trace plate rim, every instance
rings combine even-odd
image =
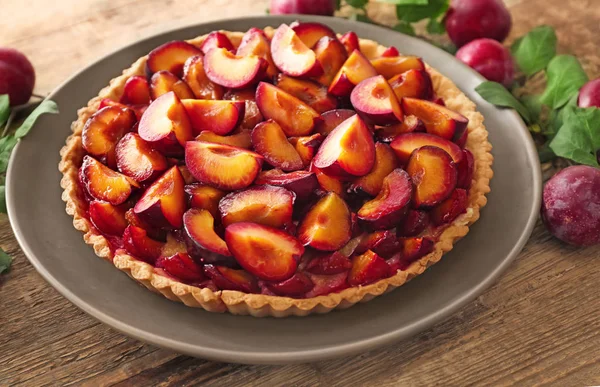
[[[237,362],[249,364],[275,364],[298,363],[351,355],[367,351],[414,335],[446,319],[491,286],[516,258],[527,242],[536,224],[541,204],[542,188],[542,175],[534,142],[520,116],[513,110],[503,109],[504,113],[513,115],[520,124],[517,132],[524,138],[528,161],[532,167],[533,181],[533,204],[523,231],[511,250],[496,268],[469,290],[440,309],[412,323],[376,336],[341,344],[337,344],[317,349],[265,353],[248,351],[241,353],[236,351],[198,346],[151,333],[135,326],[124,323],[87,303],[60,283],[35,256],[19,226],[14,200],[14,160],[21,146],[20,141],[11,154],[6,180],[6,195],[7,211],[11,227],[18,243],[25,256],[43,278],[64,297],[80,309],[103,323],[125,335],[162,348],[167,348],[185,354],[211,360],[231,362],[234,358]],[[119,52],[124,51],[145,41],[164,35],[193,27],[198,28],[208,28],[212,25],[230,24],[234,26],[236,22],[260,22],[266,19],[281,20],[292,20],[301,19],[326,23],[332,17],[307,15],[264,15],[221,19],[205,22],[188,24],[156,32],[124,45],[106,54],[79,70],[56,87],[46,98],[50,99],[84,72]],[[402,35],[404,39],[417,40],[422,44],[428,44],[437,51],[436,55],[441,55],[456,62],[455,57],[439,48],[419,39],[382,27],[359,22],[340,19],[344,23],[351,25],[358,23],[372,29]],[[462,67],[478,80],[482,82],[486,79],[469,67],[461,63]]]

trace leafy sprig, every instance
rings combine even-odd
[[[9,95],[0,95],[0,194],[0,213],[6,213],[5,186],[6,173],[9,161],[12,151],[20,139],[26,136],[30,131],[38,118],[43,114],[49,113],[54,114],[58,113],[58,108],[55,102],[47,99],[45,99],[38,103],[36,108],[28,115],[17,129],[10,135],[11,122],[19,119],[28,106],[22,106],[11,109]],[[0,274],[10,269],[12,258],[0,249]]]
[[[521,84],[517,83],[509,90],[499,83],[485,81],[475,89],[485,100],[497,106],[515,109],[524,120],[537,143],[540,160],[545,163],[559,156],[577,163],[599,167],[600,139],[600,108],[577,108],[578,91],[589,79],[577,58],[571,55],[556,55],[557,38],[554,29],[548,26],[541,26],[532,30],[513,44],[511,50],[518,68],[524,75]],[[522,89],[532,77],[541,72],[545,75],[546,83],[544,91],[539,94],[523,94]]]

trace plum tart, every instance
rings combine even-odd
[[[216,31],[192,40],[167,42],[135,62],[80,110],[61,154],[63,199],[76,227],[97,254],[152,291],[178,302],[210,311],[278,317],[328,312],[368,300],[397,288],[438,261],[460,238],[464,237],[486,203],[493,159],[482,115],[475,110],[475,105],[449,80],[419,58],[356,36],[353,32],[338,36],[324,24],[296,23],[241,32]]]

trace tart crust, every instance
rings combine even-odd
[[[349,288],[340,292],[311,298],[299,299],[258,294],[249,294],[237,291],[223,290],[214,292],[207,288],[200,288],[178,282],[155,271],[154,267],[127,254],[123,250],[111,251],[108,240],[95,229],[85,215],[86,207],[78,180],[78,168],[85,154],[82,144],[82,130],[89,117],[97,111],[100,101],[104,98],[119,100],[127,78],[136,75],[143,75],[147,56],[143,56],[117,77],[83,108],[78,111],[78,118],[71,126],[72,132],[60,152],[61,158],[58,169],[64,174],[60,184],[63,189],[62,200],[66,202],[66,212],[73,217],[73,226],[82,232],[84,241],[93,247],[96,255],[110,261],[119,269],[153,292],[159,293],[171,300],[181,302],[188,306],[201,308],[213,312],[227,312],[244,315],[284,317],[292,315],[303,316],[313,313],[326,313],[336,309],[347,308],[359,302],[366,302],[380,295],[393,290],[415,277],[440,260],[443,254],[451,250],[455,242],[468,234],[469,226],[479,219],[481,209],[487,202],[485,195],[490,192],[489,182],[493,175],[491,167],[493,158],[487,132],[483,122],[483,116],[475,110],[475,104],[464,95],[453,82],[427,65],[436,94],[443,98],[449,108],[459,112],[469,119],[467,148],[473,153],[475,163],[473,182],[468,194],[468,206],[466,212],[457,217],[438,237],[433,252],[412,263],[406,270],[398,272],[393,276],[368,285]],[[370,59],[379,56],[386,48],[371,40],[360,39],[360,49]],[[223,31],[236,47],[240,44],[243,33]],[[199,46],[207,35],[187,41]],[[269,35],[273,33],[273,29],[268,26],[264,31]]]

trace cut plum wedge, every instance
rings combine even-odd
[[[474,157],[472,153],[467,149],[463,149],[463,157],[461,161],[457,165],[456,163],[458,173],[457,188],[462,188],[468,190],[472,184],[472,180],[474,171]]]
[[[319,185],[324,192],[333,192],[341,197],[345,196],[346,192],[343,181],[337,177],[328,175],[328,174],[313,165],[315,163],[311,163],[310,169],[315,175]]]
[[[98,107],[98,111],[108,106],[116,107],[122,109],[129,109],[133,110],[138,121],[141,117],[146,109],[147,109],[148,105],[126,105],[119,102],[116,102],[108,98],[103,98]],[[135,129],[135,124],[133,128]]]
[[[316,44],[313,49],[319,62],[323,68],[323,74],[317,78],[318,82],[328,88],[338,72],[348,58],[348,55],[345,47],[340,41],[333,37],[322,37]]]
[[[360,50],[359,44],[359,40],[357,34],[354,32],[348,32],[346,33],[340,37],[340,41],[344,46],[346,49],[348,55],[352,54],[355,50]]]
[[[319,113],[299,99],[277,87],[262,81],[258,86],[256,92],[256,103],[262,115],[267,119],[271,119],[279,124],[287,136],[304,136],[308,135],[312,132],[315,125],[321,119]]]
[[[275,32],[271,42],[271,53],[275,64],[279,70],[288,75],[296,77],[312,77],[321,75],[323,71],[321,64],[317,61],[315,53],[308,47],[303,42],[293,29],[285,24],[281,24]]]
[[[316,133],[311,136],[297,137],[293,137],[289,139],[290,143],[293,145],[300,156],[305,167],[309,166],[324,138],[324,136],[319,133]]]
[[[421,237],[419,238],[407,238],[401,239],[402,245],[401,260],[401,264],[400,268],[403,270],[406,270],[410,264],[425,256],[433,251],[435,244],[432,239],[425,237]]]
[[[432,146],[424,146],[414,151],[411,156],[406,167],[406,171],[410,176],[415,187],[413,198],[416,208],[428,208],[436,205],[448,198],[456,186],[457,180],[457,169],[450,155],[442,149]]]
[[[327,88],[323,86],[308,80],[297,79],[280,73],[277,79],[277,87],[294,96],[307,104],[320,114],[336,108],[338,103],[337,99],[327,94]]]
[[[147,79],[141,76],[132,76],[125,83],[122,97],[120,98],[120,102],[124,104],[137,105],[148,105],[150,101],[149,85]]]
[[[370,172],[373,167],[375,160],[375,147],[371,133],[369,129],[362,119],[356,114],[343,122],[328,135],[321,145],[313,161],[313,165],[327,173],[336,176],[352,175],[353,176],[363,176]]]
[[[312,172],[302,170],[289,173],[285,173],[281,170],[274,169],[261,172],[254,184],[263,185],[270,185],[282,187],[295,193],[298,200],[305,200],[312,196],[314,191],[320,186],[314,173]]]
[[[190,239],[195,243],[198,248],[211,252],[225,256],[230,256],[231,254],[224,240],[218,236],[214,229],[214,219],[210,212],[206,210],[196,208],[192,208],[183,214],[183,223],[185,231]]]
[[[139,259],[151,264],[154,264],[156,260],[161,254],[164,243],[153,239],[148,236],[146,230],[142,228],[130,225],[125,230],[123,233],[123,244],[127,252]]]
[[[313,48],[320,39],[324,37],[328,37],[333,39],[337,39],[335,32],[330,28],[323,24],[315,22],[294,22],[289,26],[296,34],[301,41],[309,48]]]
[[[253,146],[255,151],[263,156],[267,162],[275,167],[288,172],[302,169],[304,165],[302,159],[292,144],[288,141],[284,132],[280,125],[273,120],[267,120],[257,125],[252,131],[251,137]]]
[[[104,234],[109,235],[121,236],[128,225],[125,215],[125,210],[121,207],[114,206],[110,203],[94,200],[89,203],[89,212],[90,220],[98,230]]]
[[[134,180],[109,168],[90,156],[86,155],[83,159],[82,165],[80,169],[80,179],[87,192],[95,199],[107,202],[113,205],[118,205],[124,203],[130,196],[134,188],[139,188],[139,184]]]
[[[244,270],[233,269],[228,267],[209,264],[204,266],[204,272],[214,282],[218,289],[223,290],[229,290],[238,291],[246,293],[257,293],[259,289],[257,281],[253,276]]]
[[[353,89],[350,99],[353,106],[360,115],[369,123],[379,125],[387,125],[397,123],[403,119],[403,115],[402,108],[391,87],[383,76],[379,75],[363,80]]]
[[[400,55],[400,54],[397,48],[393,46],[389,46],[381,55],[381,57],[395,57]]]
[[[463,152],[457,145],[449,141],[431,134],[415,132],[413,133],[401,134],[395,137],[394,141],[390,145],[395,152],[401,164],[405,165],[408,161],[413,151],[424,146],[434,146],[442,149],[448,153],[456,164],[460,163],[463,157]]]
[[[465,212],[468,204],[468,195],[466,190],[458,188],[453,191],[450,197],[431,210],[431,219],[433,224],[437,226],[450,223],[457,217],[464,212]]]
[[[406,133],[419,132],[425,132],[425,127],[422,121],[412,115],[406,115],[401,123],[389,126],[380,127],[376,128],[376,133],[375,131],[376,138],[380,141],[388,143],[392,142],[398,135]]]
[[[467,128],[468,123],[468,119],[462,115],[436,103],[419,99],[411,98],[402,98],[402,106],[406,114],[414,115],[421,120],[424,124],[428,133],[438,136],[450,141],[459,139]]]
[[[187,253],[179,252],[169,257],[162,256],[157,259],[156,263],[156,267],[163,270],[168,274],[184,282],[193,283],[198,283],[203,281],[206,279],[201,266],[194,261]]]
[[[219,212],[221,215],[221,220],[224,226],[240,222],[251,222],[278,228],[290,224],[292,220],[293,206],[296,197],[294,193],[284,188],[267,185],[263,185],[254,187],[241,191],[231,193],[222,198],[219,204]]]
[[[370,250],[361,255],[355,256],[352,260],[352,267],[348,275],[348,283],[352,286],[357,286],[366,285],[388,277],[392,274],[390,267],[386,261],[375,253]]]
[[[223,190],[235,190],[248,187],[255,179],[261,169],[263,161],[263,156],[245,149],[230,146],[199,141],[188,141],[185,147],[185,162],[191,173],[199,182],[210,185]]]
[[[336,251],[332,253],[327,253],[313,258],[309,262],[306,268],[306,271],[314,274],[331,275],[346,272],[352,267],[352,262],[348,257]]]
[[[355,251],[358,254],[362,254],[369,250],[384,258],[389,258],[401,250],[402,246],[394,230],[383,230],[381,231],[377,231],[370,234],[363,238]]]
[[[242,222],[229,225],[225,231],[225,239],[231,252],[239,264],[246,270],[260,279],[271,281],[283,281],[291,277],[295,272],[300,258],[304,253],[304,248],[300,242],[291,236],[280,230],[254,223]]]
[[[331,192],[319,200],[308,212],[300,224],[298,231],[299,240],[306,246],[325,251],[334,251],[342,247],[350,240],[352,231],[351,216],[349,208],[343,199],[335,193]]]
[[[314,285],[311,279],[305,274],[301,272],[297,272],[290,278],[284,281],[277,283],[271,283],[267,284],[268,289],[274,293],[281,296],[294,297],[300,297],[312,289],[313,289]]]
[[[168,92],[152,102],[141,118],[138,128],[138,133],[143,140],[150,142],[158,148],[163,153],[167,155],[176,155],[181,154],[182,147],[188,141],[193,139],[193,135],[191,125],[184,106],[174,92]]]
[[[213,82],[208,78],[204,69],[203,58],[202,54],[188,58],[184,65],[183,74],[183,80],[186,82],[196,98],[200,99],[219,100],[223,98],[224,91],[222,86]]]
[[[385,77],[386,79],[390,79],[399,74],[404,73],[409,70],[426,70],[425,65],[420,57],[412,56],[398,56],[394,57],[381,57],[371,60],[372,66],[376,69],[377,73]]]
[[[144,221],[153,226],[158,227],[165,227],[180,228],[183,224],[182,217],[186,208],[186,199],[184,189],[184,180],[177,166],[173,166],[166,172],[148,187],[134,207],[134,213]]]
[[[149,78],[155,73],[159,71],[164,70],[171,72],[177,77],[181,77],[183,73],[183,68],[184,64],[189,57],[195,56],[201,54],[201,51],[196,47],[184,41],[171,41],[156,48],[149,53],[146,65],[146,72]]]
[[[401,224],[397,228],[397,235],[403,237],[409,237],[416,236],[420,234],[426,229],[430,222],[430,217],[428,211],[414,210],[410,209],[407,213],[404,219]]]
[[[326,136],[338,126],[347,119],[351,117],[357,113],[353,110],[347,109],[336,109],[324,113],[321,115],[321,119],[314,128],[316,132]]]
[[[267,76],[271,78],[275,77],[277,75],[278,71],[273,61],[271,54],[270,43],[263,31],[257,28],[252,28],[245,33],[239,46],[236,52],[236,56],[241,56],[254,55],[264,59],[269,63],[266,71]]]
[[[207,53],[204,57],[203,63],[205,72],[208,78],[213,82],[219,85],[230,88],[243,88],[248,87],[256,83],[264,77],[268,64],[264,59],[254,55],[238,56],[223,48],[214,48]]]
[[[213,31],[205,38],[201,46],[200,45],[200,49],[205,55],[209,51],[214,48],[223,48],[231,52],[235,51],[235,48],[228,37],[223,33],[219,31]]]
[[[375,143],[375,161],[372,170],[367,174],[355,180],[350,186],[349,190],[355,192],[364,192],[372,196],[378,195],[381,191],[384,179],[393,171],[398,167],[398,162],[394,152],[389,145],[381,143]]]
[[[360,209],[357,214],[360,219],[368,224],[375,229],[386,229],[395,226],[405,215],[409,207],[413,193],[413,186],[408,173],[401,169],[396,169],[383,179],[382,188],[377,197],[372,200],[365,203]]]
[[[388,81],[399,101],[406,97],[430,100],[433,96],[433,87],[431,78],[429,74],[426,70],[415,70],[413,69],[392,78]]]
[[[245,103],[240,101],[185,99],[181,101],[185,109],[190,120],[193,131],[196,135],[205,130],[209,130],[219,135],[225,135],[229,133],[239,125],[243,118],[245,113]]]
[[[127,133],[119,142],[116,147],[116,161],[119,171],[139,182],[142,182],[153,179],[168,168],[168,164],[166,158],[136,133]]]
[[[110,166],[116,166],[116,161],[115,148],[119,140],[127,133],[131,131],[137,120],[134,112],[128,108],[122,108],[114,106],[108,106],[99,110],[88,119],[82,131],[82,146],[89,154],[102,159]]]
[[[215,133],[209,130],[204,130],[196,137],[196,141],[201,141],[227,145],[246,149],[250,149],[252,145],[251,140],[251,131],[247,130],[242,130],[238,133],[233,134],[226,136],[222,136]]]
[[[179,99],[194,98],[194,94],[187,84],[176,76],[169,72],[163,70],[152,75],[150,82],[150,95],[152,100],[156,100],[160,96],[172,91],[176,94]]]
[[[330,94],[340,97],[342,97],[350,95],[354,87],[362,81],[368,78],[373,77],[378,75],[377,71],[371,64],[367,58],[358,50],[354,50],[347,59],[333,79],[328,90]]]
[[[236,101],[245,101],[245,114],[240,127],[243,129],[251,130],[259,123],[263,121],[263,117],[256,103],[256,94],[254,89],[245,89],[241,90],[230,90],[225,94],[224,99]]]
[[[213,218],[219,217],[218,206],[220,200],[228,193],[211,186],[194,183],[184,187],[184,190],[190,197],[189,203],[192,208],[203,209],[209,211]]]

